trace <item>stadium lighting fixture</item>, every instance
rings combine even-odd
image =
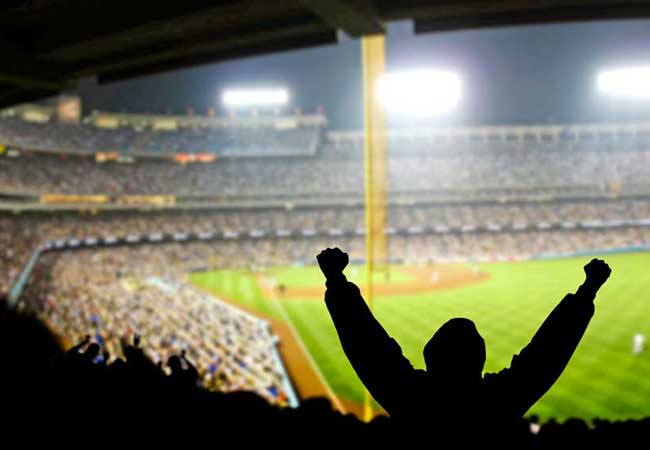
[[[232,89],[224,91],[222,98],[224,105],[232,107],[261,106],[278,106],[287,104],[289,100],[289,93],[287,89],[281,88],[276,89]]]
[[[428,118],[442,115],[451,111],[456,107],[461,97],[462,89],[460,77],[454,72],[443,70],[410,70],[384,74],[378,81],[377,92],[380,100],[388,112],[418,118]]]
[[[599,74],[597,78],[597,87],[604,94],[617,97],[633,99],[650,99],[650,66],[645,67],[630,67],[604,71]]]

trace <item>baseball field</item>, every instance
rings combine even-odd
[[[526,345],[544,319],[565,294],[574,291],[584,278],[582,267],[589,257],[521,262],[421,266],[393,266],[387,274],[376,274],[373,311],[385,328],[401,345],[405,354],[416,367],[423,367],[422,348],[435,330],[451,317],[467,317],[474,320],[487,345],[486,371],[493,372],[508,366],[513,355]],[[650,351],[633,353],[633,340],[636,333],[650,337],[650,253],[610,254],[605,258],[614,272],[596,300],[596,314],[567,369],[551,390],[529,412],[544,418],[564,419],[569,417],[621,419],[650,416]],[[281,267],[259,272],[225,270],[190,274],[191,281],[203,289],[268,319],[281,339],[283,357],[298,391],[304,393],[315,392],[303,383],[319,383],[343,405],[350,409],[363,402],[363,389],[340,347],[337,336],[323,301],[324,279],[316,265],[305,267]],[[363,287],[365,282],[363,266],[353,266],[346,269],[347,278]]]

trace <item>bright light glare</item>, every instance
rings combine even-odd
[[[222,98],[223,102],[226,106],[236,107],[253,106],[274,106],[287,104],[289,100],[289,92],[285,89],[237,89],[235,90],[226,90],[223,94]]]
[[[453,72],[440,70],[413,70],[385,74],[379,80],[377,90],[380,100],[389,113],[394,113],[407,116],[419,118],[435,117],[449,112],[457,106],[462,94],[461,80],[457,74]]]
[[[597,80],[597,85],[600,91],[608,95],[627,98],[650,99],[650,67],[631,67],[605,71],[599,74]]]

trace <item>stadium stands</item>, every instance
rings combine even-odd
[[[316,156],[324,121],[318,121],[293,129],[266,123],[255,125],[255,119],[241,119],[235,124],[221,124],[219,128],[184,128],[169,130],[155,130],[150,127],[157,119],[153,116],[142,120],[148,124],[139,131],[129,125],[108,131],[89,124],[34,124],[15,117],[0,118],[0,140],[16,158],[0,159],[0,192],[40,194],[174,194],[178,196],[260,197],[309,195],[317,197],[361,193],[362,153],[359,135],[332,132],[323,150]],[[390,140],[389,181],[391,193],[444,192],[489,192],[494,197],[511,191],[548,193],[621,192],[647,190],[650,143],[646,124],[624,126],[542,127],[484,128],[479,135],[469,130],[450,130],[446,132],[394,133]],[[214,152],[222,156],[257,156],[243,160],[229,158],[208,164],[178,165],[169,160],[174,154]],[[98,164],[88,158],[71,157],[77,151],[95,157],[98,152],[118,152],[113,162]],[[136,147],[149,151],[166,149],[166,159],[133,158]],[[213,146],[205,142],[217,134],[221,144]],[[43,156],[44,150],[57,156]]]
[[[239,390],[255,391],[270,402],[282,405],[296,405],[295,396],[275,349],[277,338],[270,334],[268,323],[206,295],[181,281],[164,276],[171,273],[170,264],[163,253],[153,252],[145,260],[134,259],[128,249],[113,249],[101,251],[93,250],[65,254],[52,263],[46,260],[55,256],[47,256],[39,264],[47,266],[51,281],[48,286],[31,288],[29,299],[39,299],[40,303],[26,306],[38,311],[41,319],[57,334],[66,338],[70,344],[80,342],[86,334],[91,334],[112,356],[121,357],[120,341],[126,337],[129,341],[137,333],[144,337],[149,357],[155,361],[167,361],[171,356],[185,351],[197,367],[202,385],[224,392]]]
[[[63,194],[162,194],[220,196],[240,196],[309,194],[313,196],[363,192],[359,177],[362,172],[362,159],[309,158],[287,161],[282,159],[237,161],[225,160],[210,164],[184,166],[167,161],[155,160],[138,161],[134,164],[97,164],[93,161],[39,156],[1,160],[0,190],[6,192],[52,193]],[[449,155],[432,153],[426,156],[392,158],[389,162],[389,183],[393,192],[490,190],[497,191],[561,188],[570,191],[584,186],[599,193],[614,186],[631,187],[645,183],[647,176],[646,168],[650,160],[650,150],[564,152],[549,145],[549,151],[522,152],[515,150],[488,152],[480,151]],[[535,167],[546,167],[545,172],[536,171]]]
[[[94,215],[71,213],[54,215],[30,214],[3,217],[0,238],[4,244],[3,261],[2,292],[6,292],[33,250],[39,245],[72,239],[80,241],[92,238],[100,242],[130,236],[140,236],[147,242],[150,235],[168,236],[172,242],[177,234],[185,239],[191,236],[220,241],[219,250],[225,256],[213,264],[214,268],[246,266],[247,260],[260,266],[313,263],[313,253],[336,237],[349,239],[353,257],[359,260],[363,259],[362,231],[364,215],[361,208],[330,208],[313,209],[278,209],[214,211],[120,212]],[[518,259],[553,253],[569,254],[582,250],[595,250],[650,246],[650,203],[641,199],[617,200],[611,199],[604,201],[576,201],[503,204],[394,206],[389,209],[390,256],[396,261],[424,262],[478,258],[483,259]],[[239,246],[242,250],[238,258],[236,250]],[[250,245],[254,250],[244,251]],[[273,248],[283,248],[280,253]]]
[[[97,112],[83,124],[70,124],[51,122],[48,116],[45,122],[33,122],[15,116],[13,109],[8,109],[0,120],[0,135],[5,144],[32,150],[51,151],[55,150],[67,152],[93,154],[98,151],[155,156],[168,156],[181,153],[204,153],[233,157],[248,157],[313,155],[318,148],[324,121],[322,116],[302,116],[231,119],[203,118],[198,121],[187,117],[114,114]],[[28,110],[24,114],[29,117]]]

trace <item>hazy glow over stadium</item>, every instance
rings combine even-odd
[[[598,75],[597,84],[600,91],[608,95],[620,97],[631,98],[650,99],[650,67],[630,67],[604,71]]]
[[[276,89],[240,89],[226,90],[223,94],[222,98],[223,102],[226,106],[236,107],[255,106],[274,106],[287,104],[289,100],[289,93],[287,89],[281,88]]]
[[[449,112],[456,107],[461,97],[462,89],[460,77],[455,72],[440,70],[411,70],[385,74],[379,81],[377,89],[380,100],[385,107],[388,113],[392,113],[419,118],[435,117]]]

